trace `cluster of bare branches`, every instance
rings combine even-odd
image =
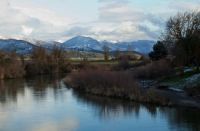
[[[163,41],[165,41],[167,47],[169,51],[172,55],[176,56],[176,62],[180,65],[196,65],[196,66],[200,64],[200,39],[200,12],[196,11],[198,12],[191,12],[179,13],[175,16],[170,18],[167,23]]]

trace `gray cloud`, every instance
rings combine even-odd
[[[90,36],[96,38],[100,40],[116,40],[125,41],[143,39],[157,39],[160,33],[164,28],[166,20],[169,16],[174,15],[179,11],[185,10],[200,9],[200,5],[198,0],[191,0],[191,2],[184,0],[177,2],[172,1],[174,0],[168,0],[169,5],[165,5],[167,9],[161,9],[164,7],[159,7],[152,11],[148,12],[142,8],[132,4],[131,0],[98,0],[99,4],[98,13],[97,19],[93,21],[89,21],[84,23],[80,21],[77,23],[65,17],[61,16],[52,11],[45,8],[39,7],[30,6],[16,7],[9,3],[9,0],[0,0],[0,7],[1,8],[0,15],[0,38],[3,37],[24,38],[24,37],[36,39],[47,40],[61,40],[76,36],[77,35],[83,35]]]
[[[160,32],[153,31],[149,28],[148,27],[143,25],[139,25],[138,28],[141,32],[143,32],[151,38],[153,39],[157,39],[160,34]]]
[[[0,37],[9,38],[16,38],[21,39],[26,37],[29,38],[42,39],[46,39],[53,38],[51,37],[57,38],[57,32],[59,36],[58,32],[62,32],[64,26],[63,26],[61,22],[68,24],[64,21],[66,20],[59,17],[58,17],[50,11],[45,9],[38,8],[38,9],[33,8],[28,8],[14,7],[11,3],[10,5],[9,0],[1,0],[0,3],[1,12],[0,13]]]
[[[138,21],[142,19],[144,15],[144,13],[136,9],[132,9],[129,5],[129,4],[125,3],[121,4],[119,3],[112,3],[110,4],[106,4],[100,8],[99,9],[99,19],[100,21],[115,22],[128,21],[132,21],[136,20]]]
[[[127,0],[97,0],[101,3],[129,3],[131,1]]]
[[[71,36],[84,35],[89,35],[93,32],[90,31],[90,27],[83,27],[79,26],[76,26],[72,27],[68,30],[63,33],[65,37],[67,34],[67,36]]]

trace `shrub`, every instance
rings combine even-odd
[[[200,86],[194,86],[196,87],[191,87],[185,88],[185,90],[189,96],[195,97],[199,97],[200,99]]]
[[[151,88],[147,90],[144,96],[143,101],[150,103],[158,104],[163,105],[169,105],[173,103],[171,102],[170,101],[170,100],[160,92],[153,88]]]
[[[8,53],[1,51],[0,54],[0,79],[10,78],[14,78],[23,77],[25,73],[23,64],[19,56],[14,52]]]
[[[139,67],[135,68],[134,72],[133,70],[133,74],[136,78],[145,79],[152,79],[159,78],[165,76],[167,76],[173,72],[173,70],[170,65],[168,61],[163,59],[164,60],[155,61],[146,65]]]
[[[71,86],[75,88],[81,89],[82,91],[98,95],[102,95],[116,97],[121,97],[130,99],[134,99],[134,100],[138,99],[140,92],[139,85],[136,80],[134,80],[131,74],[126,72],[114,72],[102,70],[97,70],[99,69],[95,70],[83,70],[79,72],[72,73],[66,80],[67,83]]]
[[[21,61],[19,60],[13,59],[15,60],[11,60],[11,61],[5,68],[4,66],[5,73],[4,75],[6,75],[3,77],[8,78],[16,78],[23,77],[25,73],[24,68]]]
[[[41,46],[34,48],[34,49],[31,55],[31,61],[27,62],[25,68],[27,77],[28,76],[41,75],[46,74],[63,73],[67,73],[71,71],[72,69],[72,67],[70,63],[66,59],[66,53],[60,48],[56,46],[50,51],[49,52],[45,49],[42,47]]]
[[[0,66],[0,79],[4,79],[4,68]]]
[[[153,46],[153,51],[149,53],[149,57],[152,58],[150,59],[154,61],[159,60],[166,57],[168,53],[166,48],[163,42],[159,41]]]
[[[128,57],[129,56],[123,56],[119,61],[119,62],[117,66],[119,69],[125,70],[131,67],[130,61]]]

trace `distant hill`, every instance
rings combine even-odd
[[[48,50],[52,50],[55,46],[58,47],[60,47],[62,43],[54,41],[36,41],[34,42],[36,46],[40,46]]]
[[[54,46],[60,47],[65,50],[72,51],[81,51],[85,52],[102,53],[104,44],[105,45],[108,46],[111,52],[118,50],[121,51],[135,51],[142,54],[147,54],[151,51],[153,46],[156,43],[153,41],[147,40],[143,40],[128,42],[117,42],[115,43],[107,41],[99,41],[95,39],[88,37],[80,36],[76,36],[78,37],[75,37],[62,43],[57,42],[53,41],[33,41],[29,42],[24,40],[8,39],[4,40],[5,39],[0,39],[0,50],[3,50],[9,52],[14,51],[18,53],[19,54],[30,54],[34,47],[41,46],[50,51]]]
[[[87,51],[96,50],[101,50],[102,48],[102,46],[100,42],[92,38],[88,37],[80,36],[76,36],[78,37],[75,37],[67,41],[62,44],[62,47],[66,49],[72,49],[83,50]]]
[[[98,41],[92,38],[88,37],[81,36],[77,36],[61,44],[62,47],[67,50],[67,49],[70,50],[70,49],[73,50],[90,51],[97,52],[102,51],[104,45],[108,46],[109,47],[111,51],[119,50],[120,51],[127,51],[128,49],[139,52],[145,54],[149,53],[152,49],[152,48],[155,43],[155,41],[146,40],[142,40],[130,42],[118,42],[114,43],[106,41]]]
[[[4,39],[6,40],[0,39],[0,50],[7,51],[5,52],[10,52],[14,51],[19,54],[26,54],[30,53],[35,46],[35,45],[29,42],[23,40],[9,39]]]

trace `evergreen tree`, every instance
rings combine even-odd
[[[150,56],[151,60],[155,60],[153,61],[158,60],[159,60],[166,57],[168,53],[167,54],[167,50],[164,44],[160,41],[158,41],[153,47],[153,51],[149,53],[149,58]]]

